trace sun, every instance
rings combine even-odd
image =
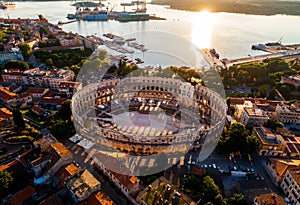
[[[202,10],[204,11],[193,13],[192,18],[193,18],[192,21],[193,26],[192,27],[192,42],[199,48],[210,48],[211,44],[211,37],[214,24],[214,15],[210,12],[206,10]]]

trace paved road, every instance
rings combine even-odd
[[[265,183],[268,187],[266,187],[270,189],[274,192],[278,194],[280,194],[277,187],[273,182],[267,172],[263,166],[263,163],[266,158],[267,157],[261,156],[255,156],[253,159],[253,167],[255,168],[256,172],[260,174],[262,176]]]

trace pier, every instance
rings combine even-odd
[[[253,44],[252,49],[261,50],[269,53],[267,54],[252,56],[248,55],[250,56],[240,58],[232,59],[220,59],[219,54],[214,50],[216,49],[201,49],[204,59],[208,62],[211,67],[215,67],[220,69],[223,68],[227,68],[231,66],[236,65],[255,62],[261,62],[266,59],[276,58],[280,58],[284,60],[289,61],[299,58],[300,58],[300,44],[284,45],[283,45],[279,43],[269,43],[267,44],[262,44],[254,45]]]
[[[225,68],[225,66],[221,60],[219,58],[219,54],[214,50],[216,49],[212,49],[204,48],[202,49],[201,50],[201,51],[203,55],[204,58],[210,66],[210,67]]]

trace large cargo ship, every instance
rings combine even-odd
[[[146,21],[150,19],[150,15],[146,13],[138,13],[134,12],[130,13],[131,12],[120,12],[119,15],[118,20],[123,22],[132,21]]]
[[[109,18],[108,17],[107,11],[99,11],[99,13],[95,14],[90,14],[86,16],[86,20],[89,21],[105,21]]]

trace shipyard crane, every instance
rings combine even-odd
[[[283,38],[283,36],[281,36],[281,38],[277,41],[280,45]]]
[[[131,3],[121,3],[120,5],[124,7],[124,13],[126,9],[125,10],[126,6],[135,6],[136,4],[136,10],[134,11],[138,12],[142,12],[145,13],[147,9],[146,8],[146,0],[138,0],[134,1],[131,1]],[[140,7],[141,5],[141,9]]]

